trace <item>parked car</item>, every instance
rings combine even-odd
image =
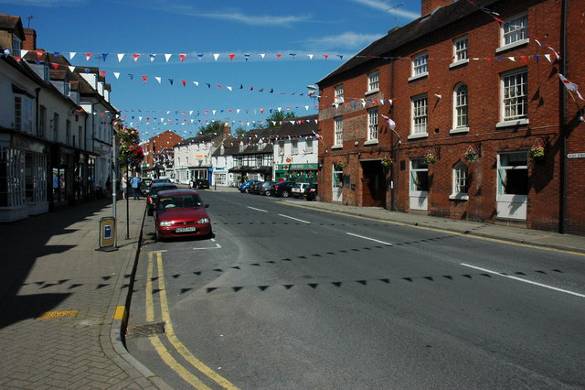
[[[149,191],[150,191],[150,187],[152,184],[153,180],[150,178],[144,178],[141,183],[140,188],[142,194],[147,195],[148,195]]]
[[[152,216],[156,205],[156,201],[158,197],[158,193],[161,191],[178,189],[176,188],[178,187],[174,184],[163,182],[165,183],[153,183],[150,188],[149,193],[146,199],[147,207],[147,215]]]
[[[273,188],[273,190],[274,196],[286,198],[288,198],[290,195],[295,182],[291,181],[283,181],[285,182],[276,183]]]
[[[292,188],[291,190],[291,194],[290,195],[294,197],[303,197],[305,189],[309,186],[309,183],[295,183]]]
[[[193,189],[209,189],[209,181],[206,179],[195,179],[190,183],[190,187]]]
[[[272,196],[274,192],[274,184],[276,184],[272,181],[266,181],[264,182],[263,182],[260,189],[259,190],[259,194],[267,196]]]
[[[239,188],[240,192],[245,193],[243,192],[248,192],[249,189],[251,185],[259,181],[257,180],[249,180],[241,184]]]
[[[159,179],[154,179],[151,184],[151,186],[155,184],[159,184],[161,183],[166,184],[172,184],[171,180],[168,178],[157,178]]]
[[[304,196],[307,201],[311,201],[315,200],[317,195],[318,195],[318,184],[316,183],[312,183],[306,187],[304,192]]]
[[[205,209],[210,206],[204,204],[197,191],[193,190],[188,190],[180,189],[178,190],[170,190],[160,191],[156,204],[155,229],[155,234],[157,241],[168,238],[187,237],[198,237],[211,238],[213,235],[211,221]]]

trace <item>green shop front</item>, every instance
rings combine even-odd
[[[316,183],[317,181],[318,164],[276,164],[275,175],[275,181],[279,181],[280,179],[287,180],[292,180],[296,182]]]

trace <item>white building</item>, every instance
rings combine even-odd
[[[188,184],[197,179],[201,179],[208,180],[211,184],[212,171],[212,155],[221,142],[223,135],[205,134],[180,141],[174,148],[174,158],[175,180],[180,183],[184,184]]]

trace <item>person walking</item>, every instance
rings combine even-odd
[[[122,193],[123,199],[126,199],[127,195],[128,178],[127,177],[125,173],[122,177],[121,184]]]
[[[140,188],[141,180],[137,173],[136,176],[132,177],[130,183],[133,190],[134,196],[134,200],[139,200],[140,198]]]

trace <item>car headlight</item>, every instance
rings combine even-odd
[[[173,225],[174,222],[172,221],[161,221],[160,224],[160,226],[164,227],[168,227]]]
[[[209,218],[202,218],[196,222],[199,224],[206,224],[210,223],[210,222]]]

